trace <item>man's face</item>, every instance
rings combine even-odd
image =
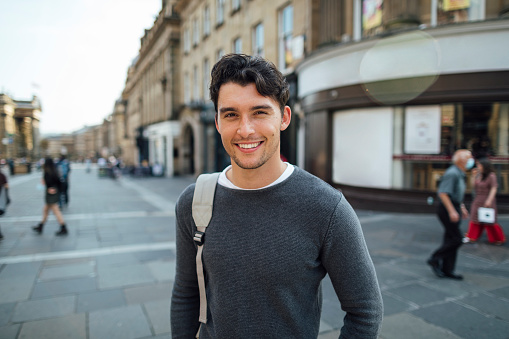
[[[291,117],[290,107],[286,106],[282,115],[277,102],[271,98],[260,95],[254,84],[243,86],[230,82],[221,86],[218,97],[216,127],[221,136],[223,145],[233,161],[232,166],[236,165],[243,169],[255,169],[264,166],[280,164],[280,132],[288,127]]]
[[[467,163],[468,159],[472,158],[472,154],[471,152],[466,150],[461,150],[463,151],[458,151],[462,153],[460,153],[458,159],[457,166],[461,168],[465,168]]]

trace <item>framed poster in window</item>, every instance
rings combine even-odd
[[[407,107],[405,113],[405,130],[404,149],[406,154],[440,154],[441,114],[440,106],[413,106],[411,107]]]

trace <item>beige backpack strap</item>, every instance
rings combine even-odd
[[[200,297],[200,311],[199,320],[202,324],[207,322],[207,303],[205,289],[205,284],[202,258],[203,244],[204,246],[206,228],[211,220],[213,208],[213,203],[217,181],[220,173],[213,173],[211,174],[202,174],[197,179],[193,198],[192,209],[192,214],[197,230],[194,235],[194,240],[198,247],[196,259],[196,264]]]

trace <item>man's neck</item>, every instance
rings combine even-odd
[[[260,167],[255,169],[244,169],[238,166],[233,162],[230,170],[226,173],[227,179],[236,186],[245,189],[258,189],[269,185],[278,179],[286,169],[287,165],[277,158],[278,161],[273,164],[267,164],[267,163]]]
[[[462,171],[462,172],[466,173],[466,169],[464,165],[462,167],[461,164],[457,163],[454,165]]]

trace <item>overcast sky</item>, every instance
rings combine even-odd
[[[144,30],[151,27],[161,8],[161,0],[0,0],[0,92],[6,93],[16,100],[28,100],[35,94],[41,99],[42,109],[40,129],[42,134],[51,133],[73,132],[85,126],[100,124],[104,118],[112,112],[115,101],[119,98],[125,83],[128,66],[137,55]]]

